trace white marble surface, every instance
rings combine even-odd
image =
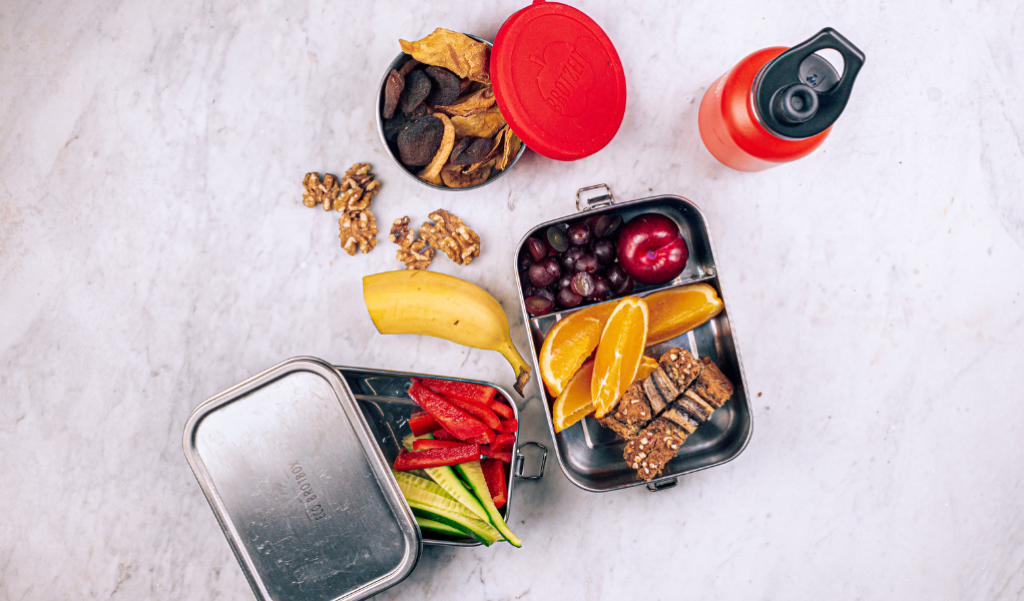
[[[251,599],[251,593],[181,453],[181,428],[198,402],[291,355],[308,354],[347,364],[451,374],[512,384],[511,371],[498,355],[431,340],[377,336],[361,302],[360,276],[396,266],[386,237],[371,255],[350,258],[338,248],[335,219],[299,205],[301,175],[310,170],[339,172],[358,159],[372,161],[385,187],[374,206],[381,223],[446,206],[482,233],[485,253],[467,269],[439,259],[434,265],[484,285],[508,308],[518,344],[526,343],[511,277],[511,252],[529,226],[570,212],[576,188],[605,181],[622,199],[662,192],[690,197],[707,212],[755,407],[754,440],[734,463],[686,477],[674,491],[588,494],[570,485],[553,462],[542,482],[517,485],[515,527],[525,548],[427,549],[412,577],[381,596],[386,599],[680,599],[1018,599],[1024,596],[1024,393],[1024,199],[1024,8],[1014,1],[934,3],[574,2],[605,27],[624,61],[629,89],[627,115],[617,138],[601,153],[576,163],[559,163],[528,153],[509,176],[482,190],[459,195],[428,191],[400,174],[384,153],[373,127],[373,90],[402,37],[415,38],[440,25],[491,37],[519,2],[126,2],[41,0],[0,4],[0,505],[0,599]],[[749,51],[799,42],[829,24],[863,48],[868,58],[847,111],[822,149],[800,162],[758,174],[735,173],[715,163],[696,136],[696,105],[706,86]],[[524,438],[549,443],[541,406],[537,400],[522,403]]]

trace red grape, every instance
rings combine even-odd
[[[554,306],[554,302],[550,299],[540,296],[531,296],[526,298],[524,302],[527,311],[530,315],[537,316],[545,315],[551,312]]]
[[[596,257],[592,254],[587,253],[577,259],[574,267],[577,272],[585,272],[591,275],[596,274],[600,269],[600,265]]]
[[[594,292],[594,280],[592,276],[585,272],[579,272],[573,276],[571,284],[571,290],[582,297],[588,297]]]
[[[577,294],[570,288],[563,288],[558,294],[556,298],[558,304],[565,308],[573,308],[579,305],[583,300],[581,296]]]
[[[602,265],[607,265],[615,260],[616,256],[616,248],[615,243],[610,240],[602,239],[594,243],[593,254]]]
[[[526,240],[525,246],[530,256],[534,262],[538,262],[546,256],[547,256],[547,249],[543,241],[533,237],[531,237]]]
[[[546,237],[547,243],[550,248],[558,253],[565,252],[570,247],[564,231],[555,226],[551,226],[546,231]]]
[[[611,294],[611,290],[608,281],[604,278],[599,276],[594,278],[594,290],[588,298],[597,301],[602,301],[608,298]]]
[[[570,227],[568,231],[568,235],[571,242],[574,246],[585,246],[591,241],[591,232],[589,227],[584,222]]]

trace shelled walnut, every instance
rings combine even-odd
[[[304,189],[303,196],[303,204],[308,207],[312,208],[319,204],[322,205],[325,211],[330,211],[336,202],[341,189],[334,175],[326,174],[322,181],[318,172],[310,172],[305,175],[303,182]]]
[[[339,221],[341,246],[351,257],[356,254],[357,247],[363,254],[367,253],[375,247],[377,242],[376,237],[378,231],[375,218],[369,210],[344,211]]]
[[[395,220],[390,231],[389,239],[400,247],[395,257],[404,263],[407,269],[423,270],[428,268],[436,252],[432,248],[428,247],[423,239],[417,238],[415,232],[409,229],[410,218],[406,216]]]
[[[381,187],[380,182],[374,179],[374,174],[370,172],[371,166],[367,163],[357,163],[348,169],[341,179],[339,184],[340,194],[334,201],[333,208],[339,212],[363,210],[368,208],[372,199],[379,191]]]
[[[472,259],[479,256],[481,248],[481,241],[479,236],[458,217],[441,208],[427,215],[429,219],[433,220],[435,224],[424,222],[419,233],[433,248],[443,251],[453,262],[462,265],[467,265],[471,263]]]

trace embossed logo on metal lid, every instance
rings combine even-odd
[[[286,361],[200,404],[189,417],[183,439],[184,452],[258,600],[284,601],[353,600],[367,598],[403,580],[415,567],[422,543],[419,530],[347,384],[332,366],[314,358],[297,358]]]

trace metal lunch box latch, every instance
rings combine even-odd
[[[661,480],[657,482],[647,483],[646,488],[652,492],[657,492],[674,488],[678,483],[678,478],[670,478],[672,479]]]
[[[604,184],[599,184],[579,189],[576,194],[576,207],[578,212],[614,205],[615,201],[613,195],[609,187]],[[600,194],[598,191],[604,191]]]
[[[536,442],[524,442],[519,448],[515,458],[513,472],[515,477],[523,479],[537,480],[543,477],[545,470],[548,451],[546,447]],[[521,453],[527,447],[535,447],[537,451],[539,459],[539,466],[535,472],[528,475],[524,472],[526,456]]]

